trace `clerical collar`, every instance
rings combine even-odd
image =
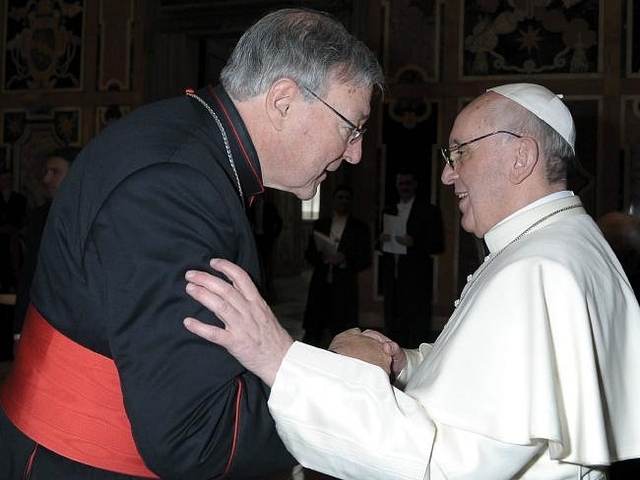
[[[579,197],[571,195],[559,195],[550,200],[539,203],[532,207],[530,205],[518,211],[489,230],[484,236],[484,240],[491,254],[495,254],[503,249],[524,233],[532,231],[532,227],[538,228],[551,222],[569,216],[584,213],[583,207]],[[543,223],[539,221],[545,219]]]

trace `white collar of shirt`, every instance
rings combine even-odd
[[[552,212],[557,209],[561,209],[568,206],[581,204],[579,197],[575,196],[572,191],[563,191],[551,194],[540,199],[530,204],[515,212],[500,222],[486,233],[484,239],[488,248],[491,253],[495,253],[505,247],[519,235],[526,230],[533,224],[547,214]],[[582,208],[576,208],[574,213],[580,213],[585,211]]]
[[[415,196],[408,201],[406,202],[399,201],[397,205],[398,213],[398,215],[405,218],[405,221],[408,216],[411,210],[412,206],[414,202]]]
[[[348,215],[342,215],[344,216],[337,215],[333,215],[332,220],[330,231],[330,237],[337,243],[338,243],[343,233],[347,221]]]

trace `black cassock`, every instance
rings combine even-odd
[[[241,199],[220,131],[210,112],[194,98],[183,96],[143,106],[105,129],[81,152],[51,207],[32,290],[32,303],[52,326],[79,344],[116,361],[126,410],[136,445],[147,466],[161,478],[212,479],[226,471],[228,478],[244,478],[289,468],[295,464],[278,437],[267,408],[268,388],[220,347],[196,337],[183,327],[182,321],[187,315],[220,325],[219,320],[185,293],[185,272],[190,269],[211,270],[207,263],[213,257],[226,258],[244,268],[255,280],[260,279],[260,264],[245,207],[249,197],[263,190],[258,159],[247,132],[234,106],[221,87],[207,87],[196,92],[215,111],[226,132],[245,199]],[[66,478],[132,478],[89,468],[38,447],[33,465],[31,480]],[[0,415],[0,438],[11,438],[0,450],[0,471],[18,480],[33,448],[33,442],[14,430],[4,415]]]

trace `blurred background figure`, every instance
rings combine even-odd
[[[20,234],[26,216],[27,202],[26,197],[13,190],[13,176],[11,170],[3,169],[0,173],[0,293],[14,293],[16,290],[18,277],[22,262],[22,252]]]
[[[24,239],[25,249],[24,263],[21,269],[18,285],[14,315],[14,325],[13,330],[14,340],[18,340],[30,298],[29,293],[33,276],[36,268],[38,253],[43,231],[53,198],[68,174],[70,167],[81,149],[73,147],[64,147],[51,152],[47,157],[44,168],[43,182],[45,186],[47,199],[43,204],[35,208],[28,214]]]
[[[444,249],[444,236],[441,212],[437,207],[417,196],[418,181],[416,173],[406,168],[400,170],[396,176],[396,187],[400,201],[384,208],[383,213],[382,232],[379,238],[379,248],[383,253],[381,274],[383,287],[385,329],[390,338],[407,348],[417,347],[420,343],[433,340],[431,320],[433,281],[433,255],[441,253]]]
[[[315,220],[304,257],[313,265],[313,271],[309,286],[303,325],[305,332],[303,341],[315,346],[326,347],[333,336],[349,328],[358,326],[358,273],[370,266],[372,252],[369,228],[365,223],[351,215],[353,191],[349,185],[339,185],[332,194],[333,215]]]
[[[273,261],[275,246],[277,240],[282,230],[283,222],[275,204],[270,200],[265,198],[264,194],[255,197],[249,209],[249,216],[255,239],[259,255],[263,266],[264,282],[264,297],[271,304],[275,299],[275,292],[273,288]]]
[[[628,277],[635,294],[639,299],[640,287],[640,218],[633,215],[620,212],[610,212],[600,217],[597,221],[598,225],[620,261],[624,270]]]
[[[13,176],[10,170],[3,168],[0,172],[0,295],[8,297],[0,303],[0,361],[12,360],[13,356],[12,348],[11,321],[14,309],[12,302],[9,298],[14,296],[16,291],[19,273],[21,268],[23,259],[22,244],[20,235],[26,214],[27,198],[13,190]]]

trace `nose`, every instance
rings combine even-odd
[[[362,151],[362,139],[352,144],[348,144],[348,145],[343,155],[343,159],[347,162],[352,164],[356,164],[361,161]]]
[[[445,163],[445,165],[441,175],[441,182],[446,185],[452,185],[457,177],[457,173],[456,172],[450,165]]]
[[[45,185],[49,185],[53,180],[53,176],[51,171],[47,170],[45,173],[43,181]]]

